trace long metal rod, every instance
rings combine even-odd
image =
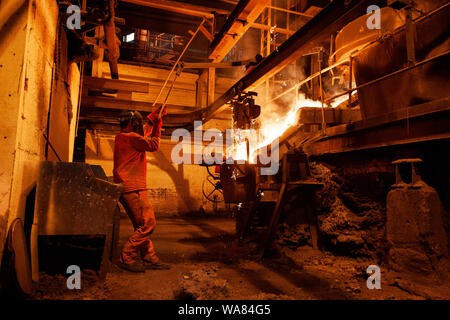
[[[348,103],[348,107],[351,107],[352,99],[352,91],[353,71],[353,58],[350,54],[349,61],[349,88]]]
[[[46,135],[47,134],[43,134],[43,136],[47,142],[47,143],[50,147],[52,151],[53,151],[57,158],[60,162],[62,161],[60,157],[55,149],[51,143]]]
[[[203,19],[201,23],[199,25],[196,30],[193,34],[191,38],[185,47],[175,63],[172,68],[169,74],[159,92],[153,104],[153,108],[155,106],[167,83],[170,77],[177,66],[179,62],[188,48],[191,43],[199,31],[201,27],[204,23],[206,19]]]
[[[322,50],[319,50],[318,55],[319,76],[319,80],[320,96],[321,101],[322,121],[322,130],[325,130],[327,125],[326,124],[324,106],[323,86],[322,79],[321,67],[322,61]]]
[[[176,80],[179,75],[179,72],[181,73],[181,69],[180,71],[175,74],[175,77],[168,92],[163,104],[162,104],[158,115],[158,119],[161,119],[162,115],[163,112],[166,107],[167,102],[171,92],[174,86]]]

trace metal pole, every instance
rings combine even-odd
[[[158,115],[158,119],[161,119],[163,111],[164,111],[165,107],[171,92],[174,86],[176,80],[179,75],[180,75],[181,71],[181,67],[180,67],[175,75],[175,77],[168,92],[164,102],[162,105]]]
[[[325,130],[327,126],[326,123],[325,119],[324,104],[323,90],[322,83],[322,74],[321,70],[322,54],[322,49],[320,49],[318,53],[319,79],[319,86],[321,102],[322,114],[322,130]]]
[[[197,28],[197,29],[193,34],[191,38],[185,47],[175,63],[172,68],[169,74],[159,92],[153,104],[153,106],[155,106],[167,83],[174,70],[178,64],[184,54],[195,37],[199,31],[201,27],[204,23],[205,22],[205,18],[203,18],[202,22],[201,22]]]
[[[410,66],[414,65],[415,61],[415,40],[414,42],[415,34],[415,24],[412,18],[412,6],[408,5],[406,9],[406,41],[407,53],[408,65]]]
[[[349,90],[350,90],[348,94],[349,95],[348,100],[348,107],[351,108],[352,98],[352,77],[353,79],[352,74],[353,72],[352,67],[352,61],[353,59],[351,55],[350,54],[349,61]]]

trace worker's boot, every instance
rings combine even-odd
[[[166,264],[162,263],[159,260],[157,263],[153,263],[149,261],[143,260],[143,267],[144,265],[145,269],[160,270],[166,270],[170,269],[170,266]]]
[[[147,268],[142,265],[135,262],[131,264],[127,264],[120,262],[119,261],[118,266],[128,271],[138,273],[145,272],[146,269]]]

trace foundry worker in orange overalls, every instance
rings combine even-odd
[[[155,228],[156,224],[154,211],[147,195],[146,180],[146,171],[147,167],[146,152],[154,152],[159,149],[162,123],[158,109],[148,116],[149,124],[144,127],[142,115],[136,111],[127,111],[121,114],[120,119],[121,132],[115,137],[114,158],[114,182],[123,184],[123,191],[120,200],[133,224],[134,232],[124,246],[120,258],[120,266],[128,271],[137,272],[143,272],[147,269],[169,269],[168,265],[162,264],[157,256],[152,242],[149,237]],[[140,257],[143,263],[137,262]]]

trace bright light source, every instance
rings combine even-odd
[[[130,42],[134,41],[135,37],[134,33],[131,33],[125,36],[125,42]]]

